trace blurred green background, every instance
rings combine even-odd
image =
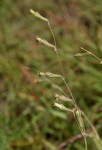
[[[0,150],[52,150],[56,149],[71,150],[85,150],[83,138],[81,138],[75,142],[66,142],[65,146],[61,145],[63,142],[80,134],[77,124],[72,114],[65,112],[53,107],[54,99],[53,95],[59,91],[56,89],[52,88],[52,84],[57,84],[64,90],[66,90],[62,82],[58,80],[52,80],[51,83],[47,82],[36,83],[39,71],[47,72],[60,73],[60,68],[55,53],[51,49],[37,43],[35,39],[37,35],[48,40],[51,43],[53,43],[53,39],[48,28],[47,24],[40,20],[35,18],[34,16],[29,13],[29,9],[31,8],[38,12],[49,19],[56,38],[57,45],[65,74],[66,79],[78,104],[86,114],[97,130],[102,139],[102,65],[99,64],[98,60],[90,56],[86,56],[78,58],[74,56],[77,52],[82,52],[81,47],[88,49],[102,59],[102,0],[47,0],[49,1],[41,0],[0,0]],[[97,145],[92,138],[88,138],[88,148],[92,150],[97,150]],[[87,129],[89,129],[89,127],[86,123]]]

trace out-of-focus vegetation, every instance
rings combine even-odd
[[[54,0],[50,1],[40,0],[26,0],[22,1],[18,0],[0,0],[0,150],[53,150],[59,146],[62,143],[71,137],[77,136],[80,132],[74,119],[72,114],[61,111],[53,107],[53,95],[56,91],[52,88],[50,83],[44,82],[40,83],[36,83],[37,75],[38,71],[47,71],[56,73],[60,73],[58,61],[53,51],[44,46],[38,44],[35,39],[36,35],[39,35],[52,43],[54,42],[46,24],[41,21],[36,19],[29,13],[29,9],[31,8],[41,13],[41,14],[49,19],[55,34],[58,48],[65,73],[66,79],[71,88],[77,102],[81,108],[86,114],[97,130],[102,139],[102,65],[99,64],[98,60],[90,56],[86,56],[78,58],[73,57],[75,53],[81,52],[80,47],[83,47],[91,51],[101,58],[102,58],[102,0]],[[64,148],[66,150],[84,150],[83,138],[82,138],[76,142],[67,144]],[[90,138],[88,138],[88,148],[92,150],[96,150],[94,141]],[[62,82],[54,80],[53,83],[58,84],[64,89],[65,88]],[[86,129],[89,129],[88,125]]]

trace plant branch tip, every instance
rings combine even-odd
[[[58,94],[56,92],[54,96],[56,100],[60,100],[64,101],[73,102],[72,99],[68,98],[63,95],[60,95]]]
[[[29,12],[35,16],[35,17],[47,22],[48,22],[48,19],[47,19],[39,14],[40,13],[36,12],[32,9],[28,10],[31,11]]]
[[[81,47],[79,48],[81,49],[87,51],[85,48]]]
[[[61,77],[61,75],[55,74],[48,72],[43,73],[45,72],[39,72],[38,76],[39,74],[39,77],[46,77],[50,78]]]
[[[57,107],[62,110],[68,111],[73,113],[75,111],[72,109],[67,108],[62,104],[60,104],[55,102],[53,106]]]
[[[77,57],[81,57],[86,55],[90,55],[92,53],[90,52],[86,52],[84,53],[78,53],[73,56]]]
[[[54,48],[55,48],[53,44],[51,44],[47,41],[44,39],[42,39],[37,36],[36,39],[38,42],[49,47]]]

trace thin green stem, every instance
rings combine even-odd
[[[50,25],[49,20],[48,22],[48,26],[50,30],[54,40],[54,47],[56,55],[57,56],[60,67],[62,76],[62,79],[68,91],[69,92],[74,104],[76,104],[75,100],[70,88],[67,83],[65,79],[64,71],[62,65],[59,55],[56,44],[56,40],[54,34]]]

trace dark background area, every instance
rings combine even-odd
[[[76,53],[83,52],[79,47],[83,47],[90,51],[102,59],[102,0],[38,0],[0,0],[0,150],[52,150],[56,149],[71,150],[85,150],[83,138],[77,139],[76,142],[64,142],[67,140],[76,136],[76,137],[81,133],[72,114],[68,112],[59,110],[58,108],[54,107],[53,108],[54,98],[53,94],[59,91],[51,86],[56,83],[66,92],[65,86],[61,80],[57,79],[51,80],[51,83],[44,81],[37,84],[38,74],[39,71],[46,72],[51,72],[60,74],[60,68],[55,54],[53,50],[36,42],[36,36],[38,35],[53,44],[53,39],[46,23],[34,17],[29,11],[31,8],[39,13],[43,16],[49,19],[52,28],[55,35],[60,57],[65,74],[66,80],[71,89],[76,101],[80,107],[88,117],[97,130],[102,139],[102,66],[97,59],[89,55],[78,58],[74,56]],[[92,150],[100,149],[99,143],[93,138],[88,138],[88,148]],[[64,148],[58,148],[62,142],[66,143]],[[87,129],[90,129],[89,125],[85,122]]]

